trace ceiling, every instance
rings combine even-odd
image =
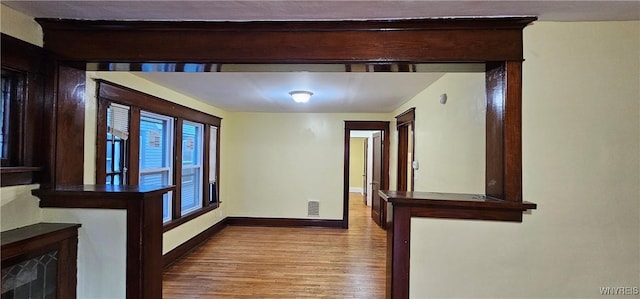
[[[114,20],[199,20],[222,21],[291,20],[349,20],[372,19],[428,18],[471,16],[536,16],[543,21],[585,21],[640,20],[640,1],[416,1],[406,0],[352,1],[188,1],[6,1],[1,3],[32,17],[53,18]],[[441,77],[443,73],[347,73],[325,72],[251,72],[205,73],[137,72],[138,76],[230,111],[273,112],[391,112]],[[298,104],[289,99],[288,91],[300,89],[315,92],[308,104]]]
[[[271,73],[257,72],[210,73],[136,73],[138,76],[188,95],[208,102],[229,111],[272,112],[362,113],[391,112],[441,77],[443,73],[337,73],[315,72],[275,72]],[[306,90],[314,93],[309,103],[296,103],[290,98],[288,93],[295,90]]]
[[[590,21],[613,20],[638,20],[640,16],[640,1],[555,1],[551,0],[541,1],[429,1],[393,0],[371,1],[339,1],[334,0],[324,1],[290,1],[286,0],[270,1],[170,1],[164,0],[154,1],[8,1],[2,0],[3,4],[34,17],[85,19],[124,20],[217,20],[222,21],[281,20],[340,20],[363,19],[420,18],[466,16],[538,16],[541,21]]]

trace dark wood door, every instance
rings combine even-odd
[[[375,223],[382,227],[382,206],[381,199],[378,193],[380,186],[381,180],[382,150],[382,136],[380,132],[378,132],[373,134],[373,152],[372,156],[373,164],[372,168],[373,172],[372,179],[372,206],[371,216]]]

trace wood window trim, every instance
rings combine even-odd
[[[22,87],[17,91],[17,107],[10,112],[12,118],[11,133],[12,140],[8,150],[8,159],[3,159],[0,169],[0,187],[31,184],[40,182],[40,173],[43,168],[44,151],[35,150],[43,145],[44,134],[41,128],[44,108],[44,50],[40,48],[5,34],[1,34],[1,60],[2,68],[16,73],[23,77]]]
[[[172,220],[164,223],[162,231],[168,231],[182,224],[219,207],[220,201],[213,203],[209,203],[209,196],[208,180],[203,179],[209,172],[209,164],[206,159],[209,155],[209,142],[210,138],[209,134],[211,125],[220,129],[221,125],[221,118],[201,112],[191,108],[181,105],[110,82],[103,80],[96,80],[98,96],[97,111],[97,136],[106,136],[107,131],[106,118],[109,103],[116,103],[129,106],[131,115],[130,136],[139,136],[139,118],[142,110],[174,118],[174,146],[173,177],[175,183],[181,179],[182,151],[182,137],[182,125],[185,120],[203,124],[203,156],[202,207],[185,215],[181,215],[181,211],[177,207],[181,206],[180,198],[181,184],[175,184],[174,196],[172,196]],[[129,146],[128,185],[137,185],[139,181],[139,167],[138,159],[130,158],[139,156],[139,138],[130,138]],[[106,164],[105,160],[106,144],[102,139],[96,138],[96,182],[104,182],[106,178]],[[217,134],[216,153],[216,158],[219,159],[219,134]],[[216,170],[216,175],[219,179],[220,166]]]

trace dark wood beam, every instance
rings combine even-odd
[[[396,62],[472,62],[522,60],[522,28],[536,19],[531,17],[516,18],[415,19],[411,20],[361,21],[237,22],[151,22],[129,21],[96,21],[36,19],[43,28],[45,48],[66,59],[90,62],[199,62],[222,63],[295,63]]]

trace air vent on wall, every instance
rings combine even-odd
[[[319,216],[319,201],[315,200],[309,200],[308,203],[308,216]]]

